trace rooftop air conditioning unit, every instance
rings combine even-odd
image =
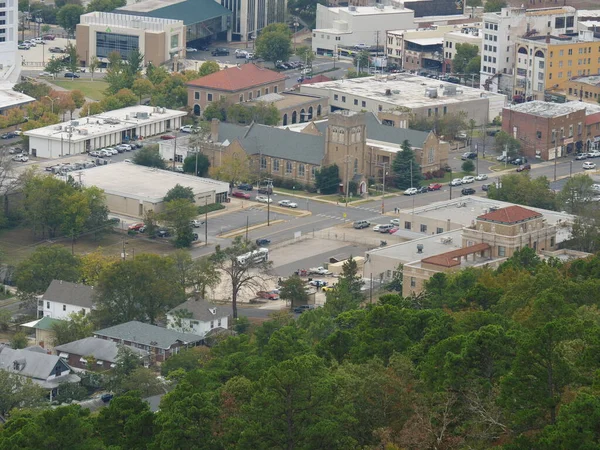
[[[386,9],[384,8],[386,7],[382,4],[378,4],[376,5],[377,9],[382,10]]]
[[[71,121],[71,125],[74,126],[79,126],[80,122],[79,124],[79,121]]]
[[[128,114],[126,114],[125,119],[125,120],[129,120],[130,119],[130,115]]]
[[[356,7],[352,5],[350,5],[349,7],[348,5],[348,10],[351,11],[356,11]]]
[[[438,97],[438,93],[437,88],[426,88],[425,92],[425,96],[429,98],[436,98]]]
[[[390,89],[386,89],[385,91],[385,95],[387,96],[391,96],[392,94],[392,90]]]

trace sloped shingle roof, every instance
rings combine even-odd
[[[255,64],[249,63],[238,66],[231,67],[197,79],[188,83],[188,86],[208,88],[217,90],[233,92],[258,86],[269,83],[284,81],[286,76],[274,71],[256,66]]]
[[[229,311],[222,307],[206,301],[207,300],[190,298],[185,302],[179,305],[168,312],[168,314],[172,314],[178,311],[186,310],[192,313],[192,319],[206,322],[220,318],[226,317],[229,315]],[[214,311],[214,313],[210,311]]]
[[[94,294],[93,287],[81,284],[58,280],[53,280],[43,296],[43,301],[50,301],[88,308],[92,308],[93,306]]]
[[[97,360],[105,361],[113,363],[117,361],[117,357],[119,346],[116,342],[109,340],[101,339],[93,337],[89,337],[54,347],[57,352],[63,352],[83,356],[81,357],[92,356]],[[147,356],[148,352],[144,350],[133,347],[130,347],[131,350],[141,356]]]
[[[477,217],[478,220],[509,224],[514,224],[535,218],[542,217],[541,213],[516,205],[496,210]]]
[[[119,325],[96,331],[93,335],[107,337],[146,345],[160,348],[167,349],[177,342],[191,343],[201,341],[203,337],[189,333],[183,333],[157,326],[136,321],[131,321]]]
[[[0,347],[0,369],[28,377],[40,380],[46,380],[50,375],[57,364],[62,364],[69,368],[58,356],[25,349],[21,349],[17,350],[6,347]],[[15,360],[21,363],[22,368],[15,371],[14,364]]]

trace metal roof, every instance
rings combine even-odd
[[[123,14],[154,17],[168,19],[182,20],[186,26],[207,21],[211,19],[223,16],[228,16],[233,13],[214,0],[151,0],[132,4],[117,9],[112,12]]]
[[[164,349],[168,349],[174,344],[178,342],[183,342],[184,344],[202,341],[202,337],[189,333],[184,333],[137,321],[131,321],[94,332],[94,336],[101,336],[150,346]]]

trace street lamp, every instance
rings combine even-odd
[[[382,199],[381,210],[381,214],[385,214],[385,183],[387,172],[386,173],[386,168],[388,163],[384,162],[385,163],[377,164],[378,167],[382,167],[383,168],[382,187],[382,194],[383,192]]]
[[[54,103],[57,99],[58,98],[54,98],[54,99],[49,96],[45,95],[47,96],[42,97],[44,98],[48,98],[51,102],[51,111],[53,115],[54,112],[53,107]]]
[[[294,53],[296,50],[296,37],[297,29],[299,25],[297,18],[294,18],[294,24],[293,22],[294,30]]]

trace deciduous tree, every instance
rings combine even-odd
[[[262,29],[255,42],[255,48],[257,55],[267,61],[275,62],[279,60],[284,61],[288,60],[292,52],[292,45],[291,32],[287,25],[282,23],[273,23]]]
[[[295,306],[308,304],[309,297],[305,288],[306,286],[303,280],[298,275],[293,275],[282,282],[280,289],[280,297],[285,300],[290,302],[290,308],[294,308]]]
[[[208,174],[210,166],[210,162],[207,156],[199,152],[195,152],[197,153],[189,154],[184,160],[183,165],[183,169],[184,173],[188,173],[193,174],[200,177],[204,177]]]
[[[219,64],[215,61],[210,60],[202,63],[200,67],[199,66],[198,75],[201,77],[206,76],[219,71],[221,69],[220,68]]]
[[[132,161],[136,164],[162,169],[166,169],[166,164],[164,160],[160,155],[158,145],[148,145],[137,151]]]
[[[15,280],[17,288],[21,291],[42,294],[54,279],[74,282],[78,281],[81,275],[79,258],[71,254],[71,251],[61,246],[55,245],[49,246],[41,246],[36,249],[33,254],[19,264],[16,269]]]

